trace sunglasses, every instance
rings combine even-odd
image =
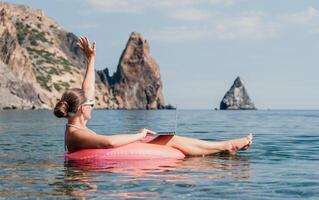
[[[92,107],[90,108],[94,108],[95,103],[94,100],[89,100],[85,102],[81,105],[88,105]]]
[[[84,105],[88,105],[92,107],[90,108],[94,108],[94,104],[81,104]]]

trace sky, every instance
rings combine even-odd
[[[43,9],[45,14],[53,18],[67,31],[72,32],[79,36],[84,34],[97,43],[96,69],[103,69],[108,66],[111,73],[115,71],[121,54],[132,31],[140,32],[149,43],[152,57],[156,60],[160,67],[165,103],[175,105],[184,109],[209,109],[218,108],[223,97],[237,76],[241,77],[252,100],[258,109],[319,109],[319,0],[163,0],[52,0],[48,1],[38,0],[10,0],[5,2],[28,5],[35,9]]]

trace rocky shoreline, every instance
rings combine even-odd
[[[2,98],[0,98],[0,109],[52,109],[61,96],[64,91],[73,87],[80,87],[85,71],[86,62],[81,51],[76,45],[78,37],[72,33],[64,30],[60,25],[51,18],[45,15],[42,10],[34,10],[27,6],[0,2],[0,9],[0,92]],[[100,109],[167,109],[172,107],[166,105],[164,101],[163,90],[159,67],[154,58],[151,57],[149,44],[139,33],[133,32],[129,37],[127,44],[123,51],[118,64],[117,71],[110,77],[108,68],[96,71],[96,107]]]

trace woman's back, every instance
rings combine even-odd
[[[79,139],[78,135],[95,135],[97,134],[93,131],[87,128],[86,128],[71,124],[66,124],[65,135],[65,150],[70,153],[80,149],[82,145],[80,145],[81,143],[74,142],[77,141]]]

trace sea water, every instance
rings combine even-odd
[[[0,112],[0,199],[56,199],[68,199],[85,197],[91,199],[137,199],[141,198],[152,199],[319,199],[319,111],[303,110],[216,111],[212,110],[178,110],[177,131],[179,135],[192,137],[212,141],[218,141],[244,136],[249,132],[254,133],[254,142],[249,150],[240,152],[235,156],[219,155],[200,157],[192,157],[174,161],[158,163],[142,162],[121,165],[113,164],[96,167],[74,165],[64,160],[64,137],[65,119],[56,119],[50,111],[19,111],[9,110]],[[96,132],[101,134],[134,133],[141,128],[146,128],[156,131],[175,131],[175,110],[148,111],[102,110],[95,110],[88,126]]]

